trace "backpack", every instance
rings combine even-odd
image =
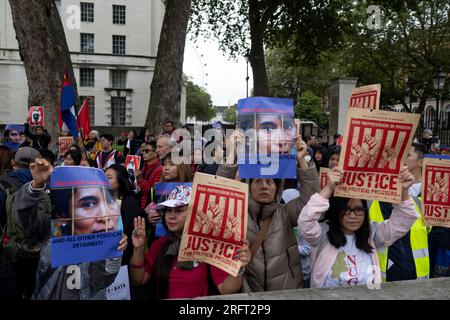
[[[22,227],[15,222],[13,210],[13,205],[15,197],[15,194],[18,189],[3,179],[0,183],[0,189],[4,191],[6,195],[5,201],[6,223],[1,229],[2,234],[0,240],[5,258],[12,263],[16,262],[18,258],[38,258],[40,253],[41,245],[29,245],[26,240],[26,236]]]

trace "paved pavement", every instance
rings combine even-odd
[[[365,286],[349,287],[342,288],[304,289],[277,291],[257,293],[249,293],[209,297],[206,299],[233,300],[450,300],[450,278],[438,278],[419,281],[415,280],[411,281],[403,281],[381,284],[381,289],[369,289]],[[207,298],[198,298],[202,300]]]

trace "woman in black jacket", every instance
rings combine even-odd
[[[119,202],[121,215],[123,224],[123,231],[128,237],[129,245],[124,252],[122,259],[122,265],[127,265],[133,253],[133,248],[131,240],[132,232],[134,228],[134,218],[139,217],[147,217],[141,208],[139,196],[134,191],[134,186],[130,181],[128,172],[122,165],[116,164],[112,164],[106,171],[106,175],[111,185],[113,191],[118,202]]]

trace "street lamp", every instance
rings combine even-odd
[[[436,106],[435,127],[435,134],[437,134],[439,127],[439,105],[440,95],[445,83],[446,78],[446,74],[444,72],[442,68],[442,66],[438,66],[435,71],[433,78],[433,84],[436,95]]]
[[[412,112],[412,93],[414,89],[415,81],[410,77],[409,76],[406,84],[409,90],[409,112]]]
[[[248,99],[249,93],[249,58],[250,54],[248,50],[245,56],[246,64],[246,96]]]

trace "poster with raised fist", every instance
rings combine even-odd
[[[422,175],[423,173],[422,194],[422,213],[425,224],[450,228],[450,156],[438,155],[426,155],[423,160]]]
[[[240,260],[234,259],[237,250],[243,247],[246,238],[248,210],[248,185],[235,180],[200,173],[196,173],[193,183],[192,193],[189,204],[185,227],[183,232],[178,259],[180,261],[192,261],[205,262],[215,266],[234,276],[238,275],[241,264]]]
[[[44,107],[42,106],[31,106],[28,113],[29,122],[28,122],[31,127],[40,126],[44,127]]]
[[[335,196],[339,196],[352,198],[383,201],[393,203],[401,203],[401,184],[399,180],[400,167],[404,164],[417,127],[420,115],[377,110],[350,108],[347,115],[343,144],[339,166],[344,172],[342,183],[335,189]]]

